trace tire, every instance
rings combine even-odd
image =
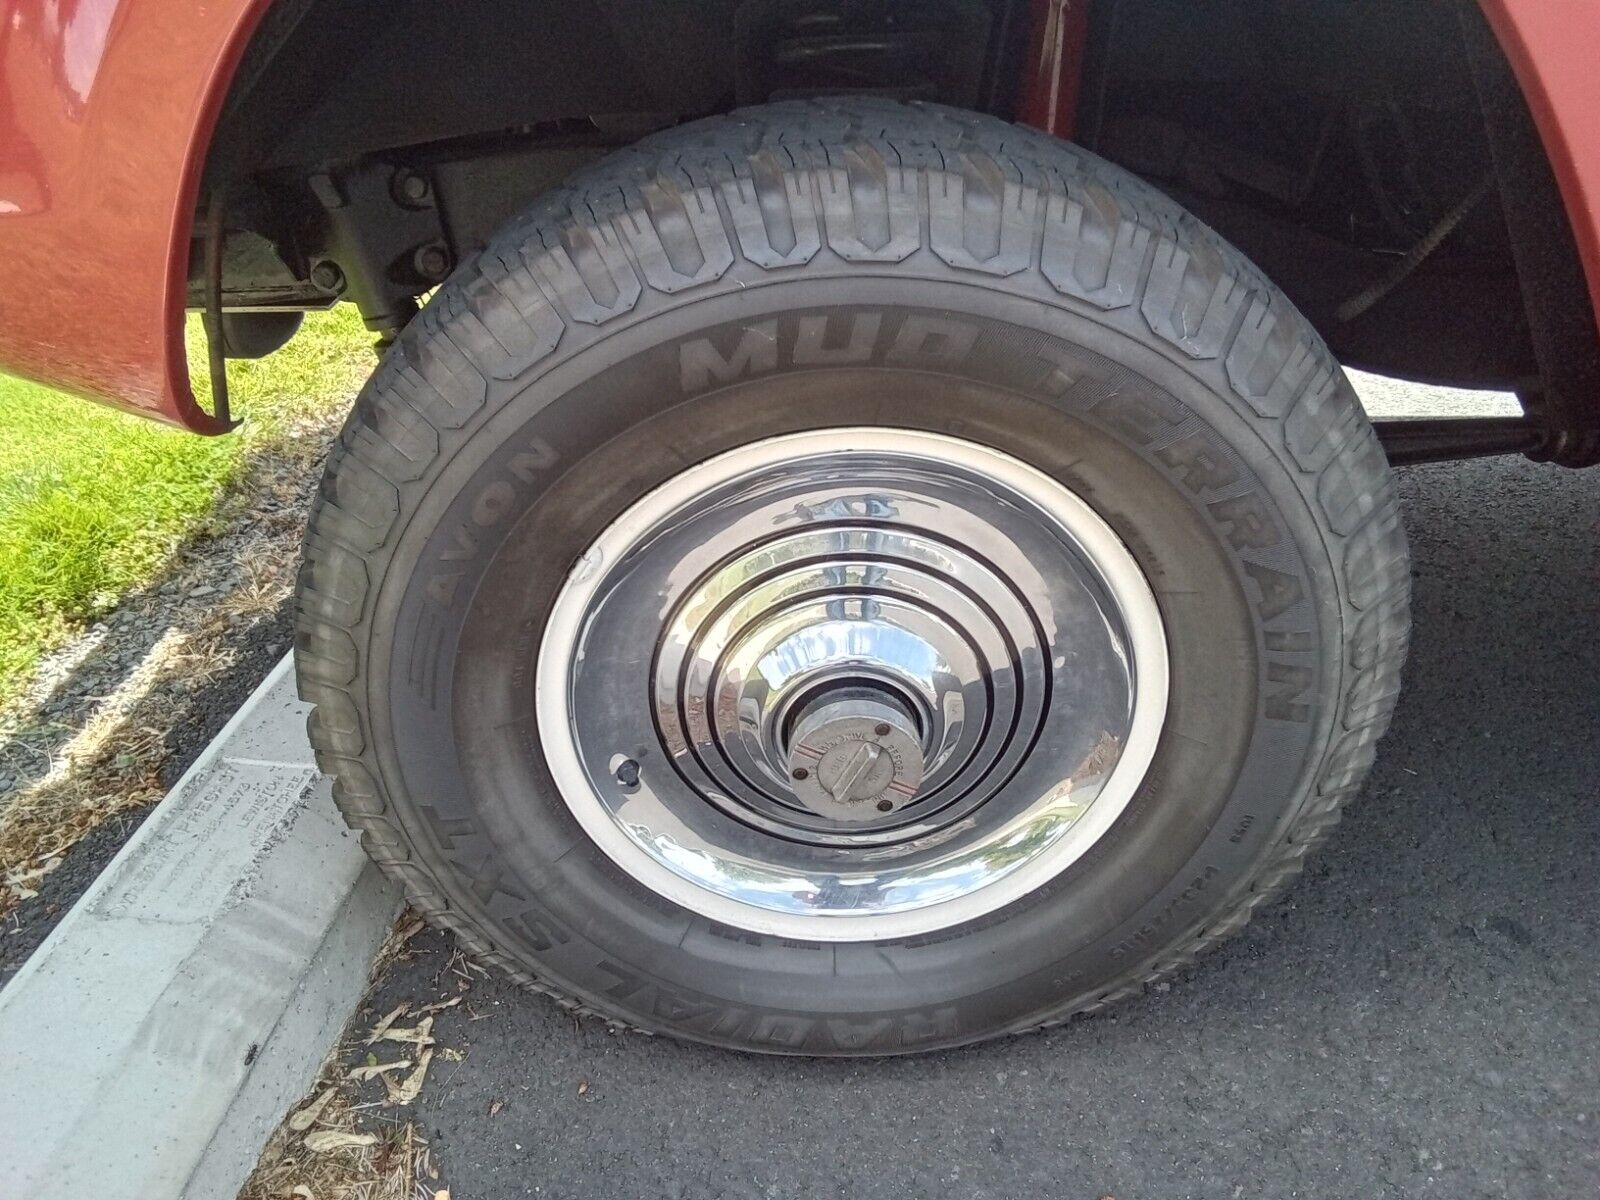
[[[1408,638],[1409,562],[1385,458],[1340,367],[1290,303],[1214,233],[1137,179],[1075,147],[986,117],[937,107],[843,99],[768,105],[657,134],[545,195],[445,284],[366,386],[334,452],[310,524],[298,600],[297,667],[319,762],[349,823],[419,911],[521,983],[618,1025],[747,1050],[828,1055],[909,1053],[1049,1026],[1131,995],[1237,929],[1293,876],[1359,788],[1390,718]],[[700,718],[681,692],[633,747],[645,694],[614,681],[669,679],[664,648],[626,637],[689,561],[720,562],[722,527],[744,529],[770,487],[829,486],[846,466],[907,482],[905,496],[933,495],[952,527],[915,530],[1002,585],[975,605],[954,566],[919,583],[937,624],[959,608],[1026,642],[1049,605],[1053,633],[986,682],[984,737],[1011,759],[949,844],[977,836],[989,811],[1039,816],[1032,780],[1058,778],[1070,811],[1035,848],[985,849],[972,879],[950,883],[897,843],[881,870],[957,904],[902,909],[867,891],[860,911],[826,907],[822,885],[748,902],[739,882],[683,884],[670,842],[616,814],[670,810],[691,757],[663,731]],[[822,799],[786,797],[778,816],[679,811],[672,817],[800,863],[855,863],[875,825],[830,826],[825,804],[857,803],[838,761]],[[1111,616],[1068,637],[1058,588],[1078,588]],[[999,716],[1005,687],[1044,712],[1036,724]],[[1065,565],[1011,570],[1042,535]],[[981,509],[1000,532],[962,541],[955,526]],[[773,836],[746,827],[790,819],[810,831]],[[1131,722],[1093,731],[1100,700]],[[721,847],[703,857],[706,880],[734,861]],[[628,828],[655,858],[629,861]],[[716,688],[753,687],[749,676],[717,675]],[[625,752],[592,766],[612,733]],[[1102,828],[1066,847],[1095,812]]]

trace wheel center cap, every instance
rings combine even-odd
[[[888,691],[874,686],[841,686],[829,689],[804,707],[794,724],[785,755],[796,796],[808,809],[833,820],[849,823],[875,820],[910,803],[921,784],[924,767],[922,739],[909,709]]]

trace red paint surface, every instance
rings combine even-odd
[[[1595,314],[1600,319],[1600,65],[1596,62],[1595,40],[1600,34],[1600,5],[1593,0],[1479,0],[1510,61],[1527,100],[1558,182],[1585,269]]]
[[[234,66],[267,0],[14,0],[0,4],[0,368],[206,433],[222,429],[193,400],[183,347],[183,319],[190,232],[204,150]]]
[[[1070,140],[1076,132],[1082,61],[1088,37],[1089,0],[1032,0],[1030,45],[1025,59],[1026,76],[1018,104],[1017,121]]]
[[[0,0],[0,368],[205,433],[222,429],[193,400],[184,352],[183,319],[190,237],[205,150],[238,59],[269,0]],[[1600,314],[1600,76],[1590,41],[1600,30],[1597,0],[1480,0],[1524,88],[1559,181]],[[1074,130],[1088,0],[1034,0],[1034,33],[1020,99],[1022,119],[1065,137]]]

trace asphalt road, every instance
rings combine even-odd
[[[457,1200],[521,1197],[953,1197],[1166,1200],[1188,1197],[1546,1197],[1570,1200],[1600,1195],[1600,470],[1577,474],[1511,460],[1408,469],[1401,477],[1415,558],[1416,632],[1405,696],[1366,794],[1291,892],[1227,946],[1141,1000],[1051,1033],[922,1058],[876,1062],[776,1061],[603,1032],[496,981],[480,980],[438,1022],[442,1043],[466,1051],[464,1062],[437,1062],[416,1114]],[[380,1013],[397,997],[429,999],[452,987],[448,941],[429,932],[370,1003]]]

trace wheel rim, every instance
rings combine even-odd
[[[1167,707],[1167,654],[1158,606],[1137,562],[1115,534],[1076,493],[1014,457],[972,442],[922,431],[851,427],[791,434],[744,446],[692,467],[633,504],[592,542],[558,593],[540,648],[535,683],[539,739],[561,796],[583,829],[622,871],[679,905],[731,927],[816,941],[877,940],[928,933],[979,917],[1034,891],[1083,855],[1127,807],[1152,758]]]

